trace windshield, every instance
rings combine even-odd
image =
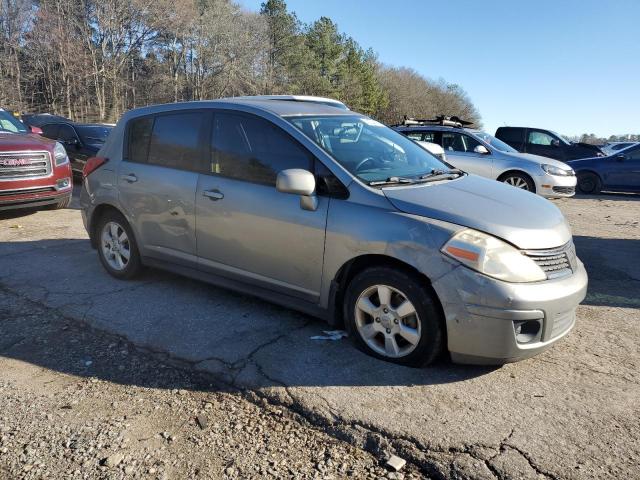
[[[498,150],[504,152],[513,153],[517,153],[517,150],[505,143],[489,134],[485,132],[477,131],[472,132],[478,137]]]
[[[27,133],[28,131],[27,127],[20,121],[11,114],[3,110],[0,110],[0,131],[18,133]]]
[[[100,143],[105,143],[108,136],[112,129],[112,127],[106,126],[76,126],[76,130],[77,130],[84,144],[85,143],[91,144]]]
[[[417,179],[436,170],[446,170],[450,167],[406,137],[372,119],[356,115],[350,116],[313,116],[291,117],[286,119],[304,133],[351,173],[366,183],[379,182],[395,177]]]

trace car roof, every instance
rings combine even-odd
[[[130,118],[159,113],[177,111],[188,109],[213,108],[227,108],[235,106],[242,107],[249,107],[261,110],[280,116],[332,115],[337,116],[355,115],[361,116],[355,112],[317,102],[266,99],[258,97],[232,97],[215,100],[196,101],[161,104],[143,107],[129,111],[123,118]]]

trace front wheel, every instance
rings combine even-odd
[[[392,362],[416,367],[429,364],[434,361],[441,351],[444,337],[442,316],[433,293],[426,289],[417,278],[400,270],[384,267],[374,267],[361,272],[350,282],[346,297],[346,321],[350,336],[358,348],[375,357]]]
[[[596,194],[600,193],[602,185],[599,177],[594,173],[590,172],[578,173],[577,184],[578,188],[581,193],[588,194]]]
[[[130,227],[125,219],[120,213],[114,212],[108,212],[101,219],[97,228],[98,238],[98,254],[102,264],[109,274],[119,279],[128,279],[132,278],[139,273],[142,267],[139,253],[136,242]]]
[[[500,178],[499,180],[514,187],[518,188],[535,193],[535,185],[532,179],[527,175],[517,172],[509,173]]]

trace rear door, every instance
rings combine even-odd
[[[561,140],[543,130],[532,129],[528,129],[527,136],[526,153],[528,153],[543,156],[560,160],[565,160],[564,152],[562,148],[562,144]]]
[[[211,142],[211,155],[207,174],[200,175],[196,197],[197,219],[197,250],[202,269],[211,273],[250,283],[312,302],[318,302],[321,285],[326,223],[329,198],[319,196],[318,208],[314,211],[303,210],[300,206],[300,196],[278,192],[275,187],[277,173],[285,169],[298,168],[313,171],[314,156],[285,131],[263,118],[243,113],[219,111],[214,114]]]
[[[458,168],[467,172],[493,179],[492,166],[492,155],[488,154],[476,153],[473,149],[482,144],[469,135],[454,131],[441,131],[441,145],[445,151],[447,162]]]
[[[119,167],[118,176],[120,203],[124,206],[136,232],[138,243],[144,255],[162,260],[193,267],[197,267],[195,228],[195,194],[199,174],[204,158],[204,139],[209,117],[203,110],[165,113],[134,119],[129,122],[126,136],[127,152]]]

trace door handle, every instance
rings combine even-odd
[[[216,201],[224,198],[224,194],[218,190],[214,189],[215,190],[208,190],[203,192],[203,195],[213,201]]]
[[[133,183],[137,181],[138,180],[136,175],[134,174],[127,174],[129,175],[124,175],[120,178],[123,178],[121,179],[129,183]]]

